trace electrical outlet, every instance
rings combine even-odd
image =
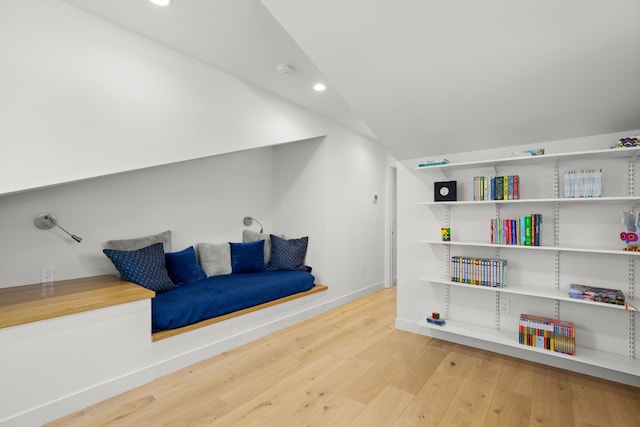
[[[52,265],[48,266],[43,266],[41,270],[41,283],[45,284],[48,283],[53,283],[54,281],[54,267],[55,266]]]
[[[365,264],[361,264],[360,267],[360,274],[363,275],[365,274]]]
[[[501,298],[500,301],[500,313],[503,314],[510,314],[510,300]]]

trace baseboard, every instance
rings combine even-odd
[[[383,288],[384,282],[379,282],[356,291],[330,299],[321,299],[326,292],[312,295],[308,298],[317,298],[318,302],[309,306],[305,306],[299,310],[290,312],[269,322],[254,325],[238,333],[224,337],[157,362],[126,374],[106,381],[46,403],[19,414],[0,420],[0,426],[12,427],[40,425],[53,420],[144,384],[172,372],[234,348],[332,309],[366,295],[378,289]],[[303,307],[305,300],[293,300],[288,303],[297,303]],[[199,329],[205,334],[207,327]],[[168,341],[173,338],[169,338],[158,342]]]

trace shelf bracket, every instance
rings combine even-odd
[[[495,329],[500,330],[500,292],[496,290],[495,295]]]
[[[635,191],[634,187],[635,175],[635,169],[634,164],[630,161],[628,165],[628,194],[629,196],[633,196]]]
[[[492,166],[494,170],[494,172],[496,176],[498,175],[498,171],[497,164],[495,163],[493,163]]]
[[[441,172],[446,179],[449,179],[449,175],[450,176],[447,170],[447,169],[442,168],[444,169],[441,169]]]
[[[635,360],[635,312],[631,309],[628,314],[628,357]],[[628,297],[631,301],[635,296],[635,272],[636,268],[635,257],[630,257],[628,261]]]

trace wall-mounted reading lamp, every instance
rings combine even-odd
[[[64,228],[58,224],[58,220],[54,215],[50,214],[41,214],[36,217],[34,221],[35,225],[38,229],[44,230],[48,230],[57,227],[59,228],[67,234],[75,241],[79,243],[84,239],[76,235],[71,233]]]
[[[260,233],[263,233],[263,227],[261,223],[256,219],[252,217],[248,216],[246,216],[245,218],[244,216],[243,222],[245,226],[251,226],[254,221],[260,225]]]

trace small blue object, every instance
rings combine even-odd
[[[437,325],[442,326],[445,324],[445,320],[443,319],[436,319],[429,317],[427,318],[427,322],[432,323]]]

